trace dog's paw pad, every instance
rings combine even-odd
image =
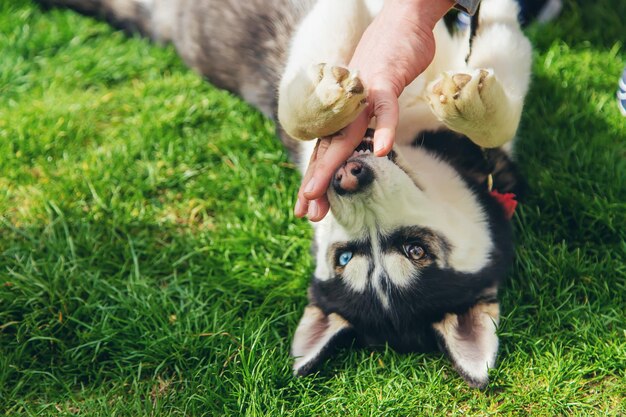
[[[331,69],[332,74],[337,82],[341,83],[340,82],[346,79],[350,76],[350,71],[347,69],[343,67],[336,66],[332,66]]]
[[[465,135],[481,146],[490,147],[499,146],[504,142],[511,139],[517,124],[510,110],[509,100],[502,85],[497,79],[492,70],[482,69],[477,69],[467,73],[463,72],[455,73],[444,73],[440,78],[429,85],[426,97],[435,116],[449,128]]]
[[[453,123],[458,120],[477,121],[484,117],[490,106],[488,91],[494,83],[495,79],[492,71],[481,69],[475,70],[472,74],[464,73],[444,73],[441,78],[433,83],[429,88],[428,99],[435,115],[445,123]]]
[[[308,67],[303,76],[297,77],[289,84],[288,91],[280,94],[288,99],[279,100],[279,119],[284,129],[292,136],[300,139],[307,140],[330,135],[339,131],[351,123],[367,105],[366,96],[366,90],[356,71],[352,71],[343,67],[322,63]]]
[[[327,64],[319,64],[315,67],[318,74],[318,81],[315,87],[315,93],[323,106],[330,107],[333,113],[351,113],[365,101],[365,89],[360,79],[355,71],[351,71],[341,66],[334,66]]]
[[[449,74],[445,74],[443,79],[440,80],[435,83],[432,88],[432,94],[438,96],[439,103],[447,104],[450,97],[454,100],[460,99],[461,91],[467,84],[472,79],[471,75],[463,73],[458,73],[451,76]]]

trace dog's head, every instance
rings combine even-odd
[[[419,351],[439,347],[450,357],[458,371],[470,385],[480,387],[486,385],[488,368],[494,366],[498,345],[496,330],[499,317],[498,284],[510,267],[513,252],[510,227],[502,209],[486,190],[461,175],[458,169],[423,147],[397,147],[386,157],[376,157],[371,153],[372,142],[366,138],[335,175],[328,194],[332,212],[317,225],[315,234],[316,268],[309,292],[310,301],[295,335],[292,352],[296,359],[294,367],[296,374],[306,375],[340,342],[354,340],[363,345],[388,345],[399,351]]]

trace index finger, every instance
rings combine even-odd
[[[305,190],[303,194],[306,199],[313,200],[320,198],[324,195],[336,170],[347,160],[354,151],[357,146],[362,140],[368,125],[368,114],[364,111],[349,125],[344,129],[340,135],[333,137],[329,146],[325,153],[316,160],[314,170],[312,177],[304,187]]]

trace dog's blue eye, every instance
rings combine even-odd
[[[351,259],[353,254],[349,251],[347,251],[342,253],[341,253],[338,259],[338,262],[340,266],[344,266],[348,264],[348,263]]]

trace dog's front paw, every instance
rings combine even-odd
[[[366,105],[366,94],[364,86],[355,71],[351,71],[343,67],[326,64],[319,64],[311,67],[299,75],[292,81],[281,89],[279,99],[279,120],[287,133],[296,138],[306,140],[332,135],[346,126],[354,120]]]
[[[344,116],[348,118],[355,118],[365,101],[365,90],[361,81],[357,75],[356,71],[351,71],[343,67],[330,65],[321,63],[317,65],[312,69],[317,76],[317,84],[315,87],[315,96],[319,99],[321,106],[321,110],[330,111],[332,114]]]
[[[467,136],[480,146],[490,148],[500,146],[513,138],[519,122],[519,116],[509,104],[509,100],[501,84],[491,70],[479,69],[470,74],[464,73],[444,73],[442,77],[431,84],[428,89],[428,97],[433,113],[449,128]]]

